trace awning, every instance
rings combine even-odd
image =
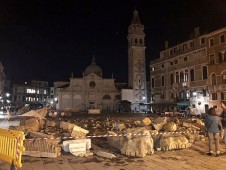
[[[188,101],[184,101],[186,102],[176,102],[178,103],[174,102],[162,103],[145,103],[144,105],[159,106],[190,106],[190,102]]]
[[[169,102],[167,103],[149,103],[144,105],[160,106],[169,106],[167,105],[175,106],[178,104],[173,102]]]

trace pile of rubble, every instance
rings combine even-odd
[[[29,111],[20,117],[28,116],[21,119],[20,126],[11,126],[10,129],[25,131],[26,137],[24,145],[26,151],[22,154],[38,157],[56,157],[61,155],[61,152],[69,152],[75,156],[86,157],[94,154],[100,156],[110,158],[115,158],[114,154],[101,151],[96,151],[90,152],[91,146],[91,139],[95,141],[95,137],[107,138],[108,145],[119,150],[124,155],[138,157],[143,157],[148,154],[154,154],[154,150],[168,151],[168,150],[188,148],[197,141],[204,139],[204,135],[201,133],[204,129],[204,124],[201,119],[196,118],[192,119],[181,119],[170,117],[150,117],[134,119],[130,118],[113,118],[108,116],[88,117],[87,116],[71,119],[70,117],[66,118],[58,117],[49,117],[48,111],[47,107],[33,112]]]

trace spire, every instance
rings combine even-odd
[[[138,15],[138,11],[135,9],[133,13],[133,16],[131,24],[140,25],[141,23]]]
[[[95,59],[95,55],[93,55],[92,61],[91,65],[96,65]]]

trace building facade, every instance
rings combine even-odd
[[[128,37],[127,35],[128,43],[128,89],[123,89],[122,92],[122,100],[127,100],[131,102],[131,109],[134,110],[139,111],[146,108],[141,108],[140,104],[142,103],[146,103],[147,102],[147,98],[146,77],[146,69],[145,50],[146,46],[145,45],[145,38],[144,27],[141,23],[138,15],[138,11],[134,9],[132,21],[128,29]]]
[[[210,76],[212,68],[210,68],[210,61],[209,57],[210,53],[212,47],[209,46],[209,38],[212,33],[201,35],[199,33],[199,28],[194,28],[194,38],[176,45],[169,48],[168,46],[168,42],[165,42],[165,49],[160,52],[160,58],[150,62],[150,79],[151,87],[150,85],[151,105],[153,110],[161,111],[179,111],[184,109],[189,106],[193,108],[196,108],[199,112],[204,113],[208,110],[208,108],[214,106],[211,102],[210,91]],[[223,43],[221,43],[219,48],[222,50]]]
[[[226,42],[225,38],[226,34],[226,28],[222,28],[222,29],[217,30],[206,35],[204,40],[208,46],[207,50],[208,66],[208,77],[209,77],[208,81],[210,97],[209,103],[211,108],[213,106],[217,108],[217,110],[221,110],[220,103],[220,101],[226,101]]]
[[[82,111],[86,111],[89,109],[99,109],[103,112],[104,111],[114,111],[118,110],[120,99],[120,91],[116,88],[113,77],[107,79],[102,77],[102,69],[97,65],[94,56],[92,62],[85,70],[83,77],[79,78],[71,77],[69,83],[63,82],[64,83],[56,82],[54,83],[55,87],[56,108],[60,110],[71,110],[77,112]]]
[[[49,86],[48,82],[44,81],[41,81],[33,80],[30,82],[19,82],[13,83],[12,88],[12,102],[14,106],[19,108],[24,106],[27,104],[29,104],[33,110],[41,106],[45,106],[49,104],[48,100],[49,96]]]

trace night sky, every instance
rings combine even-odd
[[[102,69],[104,78],[111,78],[112,72],[117,82],[127,82],[128,67],[127,38],[128,26],[130,25],[134,9],[138,10],[140,19],[145,28],[146,38],[146,59],[147,69],[150,61],[159,57],[159,53],[164,47],[164,41],[169,39],[169,47],[183,41],[188,40],[195,27],[199,26],[201,34],[215,30],[226,26],[226,0],[154,0],[69,0],[0,0],[0,60],[5,68],[6,78],[12,80],[36,80],[51,81],[69,80],[72,71],[75,77],[81,77],[84,70],[91,62],[93,54],[96,58],[96,62]],[[148,68],[147,73],[150,73]]]

